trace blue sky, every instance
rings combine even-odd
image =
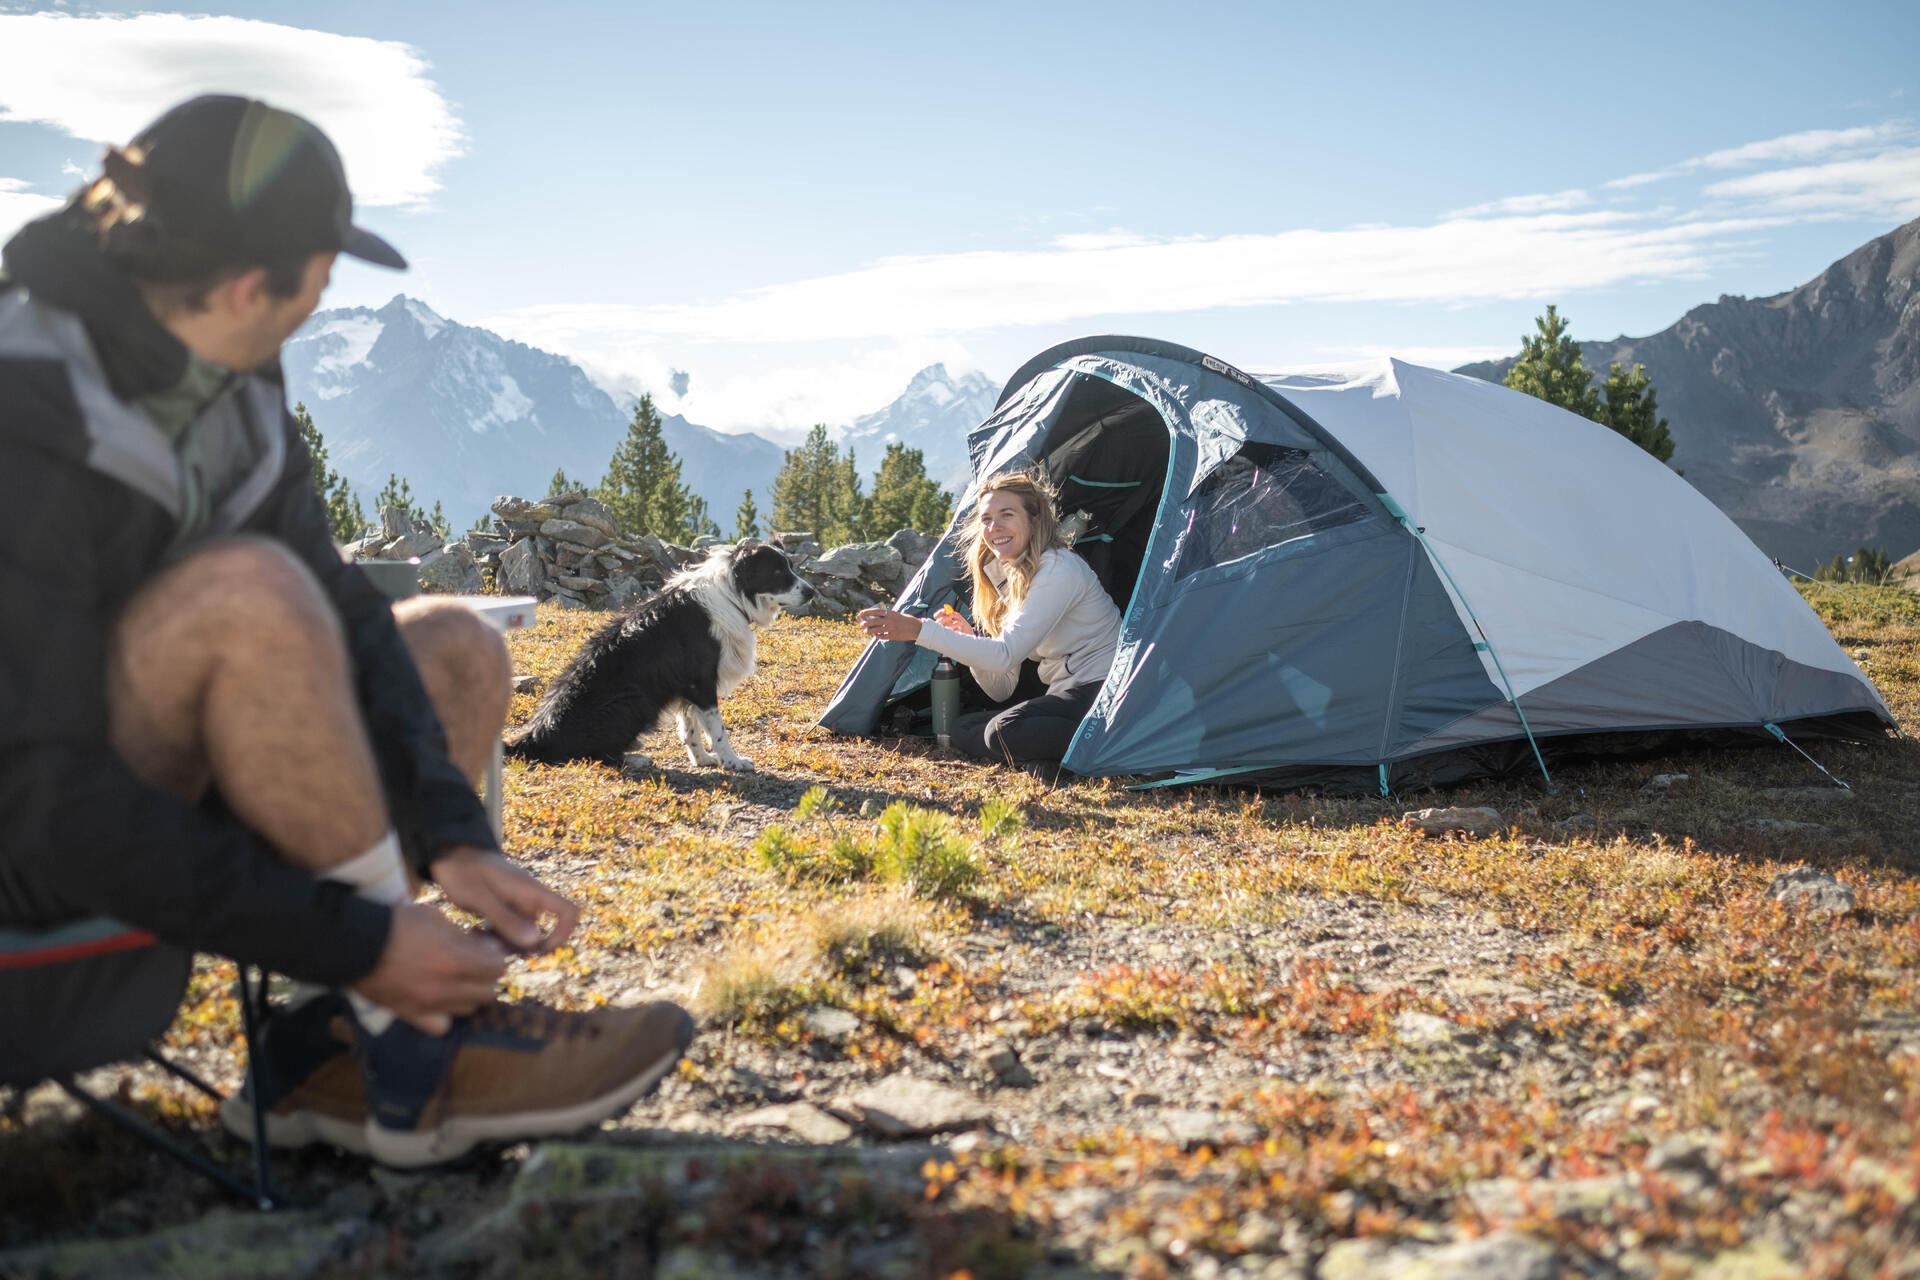
[[[401,289],[447,315],[578,357],[612,386],[654,389],[669,407],[720,429],[790,429],[878,408],[933,359],[1003,377],[1040,347],[1085,332],[1134,332],[1185,342],[1257,370],[1393,353],[1441,365],[1512,350],[1546,302],[1557,302],[1583,338],[1655,332],[1719,293],[1763,295],[1795,286],[1864,241],[1920,214],[1920,4],[1907,3],[1522,5],[1135,5],[736,5],[391,3],[177,9],[0,5],[0,230],[52,205],[117,141],[179,97],[215,88],[255,93],[313,116],[340,141],[367,222],[415,260],[407,276],[343,265],[328,304],[377,304]],[[684,400],[666,386],[672,369],[691,374]]]

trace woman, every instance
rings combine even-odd
[[[882,607],[860,612],[862,631],[880,639],[911,641],[967,665],[987,695],[1000,703],[1014,695],[1024,660],[1035,659],[1047,693],[999,709],[959,716],[952,733],[953,746],[974,757],[1056,766],[1103,684],[1112,661],[1120,628],[1120,615],[1092,570],[1067,546],[1049,490],[1032,473],[1016,472],[991,478],[980,496],[967,550],[978,631],[951,610],[925,621]]]

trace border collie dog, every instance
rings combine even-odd
[[[637,737],[653,730],[669,710],[676,716],[679,737],[693,766],[750,772],[754,765],[734,751],[717,705],[753,672],[756,659],[756,628],[772,624],[782,608],[797,608],[816,593],[796,575],[786,555],[778,547],[747,540],[671,577],[659,593],[630,607],[591,637],[553,685],[528,723],[505,740],[506,752],[545,764],[590,759],[618,766]]]

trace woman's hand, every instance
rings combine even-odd
[[[963,616],[949,606],[947,606],[933,616],[931,620],[945,628],[964,635],[973,636],[978,634]]]
[[[919,636],[923,622],[905,614],[884,608],[876,607],[860,611],[858,621],[863,632],[869,636],[884,640],[896,640],[913,641]]]

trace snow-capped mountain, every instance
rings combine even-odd
[[[348,308],[317,312],[282,350],[290,400],[306,402],[327,444],[329,459],[370,504],[391,473],[406,477],[417,500],[443,503],[449,521],[460,527],[478,518],[499,494],[543,495],[556,467],[581,484],[597,483],[624,434],[631,416],[572,361],[439,316],[422,302],[400,295],[378,309]],[[755,435],[729,435],[663,415],[663,436],[682,462],[682,478],[707,501],[714,519],[728,530],[744,488],[752,487],[762,511],[784,453],[779,447]]]
[[[368,507],[392,474],[406,478],[417,501],[430,508],[438,500],[456,530],[478,519],[498,494],[543,495],[557,467],[583,486],[599,482],[631,419],[632,396],[612,397],[571,360],[448,319],[401,294],[377,309],[345,308],[317,312],[282,350],[290,401],[305,402],[325,440],[331,465],[348,479]],[[966,434],[992,411],[999,387],[978,372],[955,379],[938,363],[920,371],[896,401],[855,421],[842,438],[842,446],[855,448],[864,483],[870,484],[888,443],[898,440],[923,451],[929,474],[957,492],[967,478]],[[683,481],[707,501],[711,517],[729,533],[743,492],[750,488],[764,520],[770,509],[772,483],[784,460],[783,448],[758,435],[724,433],[663,413],[663,437],[681,461]]]
[[[896,441],[922,451],[928,474],[957,495],[971,475],[966,443],[968,432],[993,412],[1001,385],[976,370],[954,378],[943,364],[934,364],[917,373],[901,396],[881,410],[858,417],[840,442],[854,449],[863,475],[870,476],[878,467],[887,445]]]

